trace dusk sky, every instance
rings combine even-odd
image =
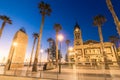
[[[55,31],[53,28],[54,24],[57,23],[61,24],[62,28],[63,29],[59,32],[64,35],[64,40],[62,43],[62,51],[63,57],[66,53],[66,47],[65,40],[68,39],[71,41],[70,45],[73,46],[73,42],[74,38],[73,34],[73,30],[76,23],[77,21],[80,26],[82,33],[83,42],[84,41],[91,39],[94,40],[99,41],[99,39],[98,28],[93,26],[93,17],[99,14],[101,14],[105,16],[107,20],[107,22],[103,25],[102,30],[105,43],[107,41],[109,41],[109,36],[113,35],[117,35],[116,26],[115,26],[113,18],[109,10],[108,9],[106,2],[106,0],[43,0],[45,2],[49,4],[50,4],[52,11],[51,15],[45,17],[45,22],[43,30],[42,41],[42,47],[44,50],[48,48],[48,44],[47,39],[51,37],[54,39],[55,39]],[[38,4],[41,0],[0,0],[0,15],[4,15],[9,16],[12,21],[12,25],[7,24],[4,29],[3,34],[0,40],[0,58],[1,60],[4,56],[7,57],[11,46],[14,35],[21,27],[24,27],[28,35],[29,39],[28,45],[26,53],[26,57],[30,57],[33,41],[33,35],[32,37],[33,32],[39,32],[41,20],[41,14],[39,13]],[[114,7],[116,13],[119,19],[120,19],[120,0],[111,0]],[[1,26],[3,21],[1,19],[0,22],[0,26]],[[46,55],[46,53],[44,53],[44,58]]]

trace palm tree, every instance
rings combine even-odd
[[[102,49],[102,51],[101,51],[104,58],[105,68],[106,69],[110,68],[108,67],[106,55],[104,51],[104,46],[103,41],[102,30],[101,29],[102,25],[106,22],[106,18],[102,15],[98,15],[94,17],[93,25],[98,27],[98,29],[100,40],[101,45]]]
[[[119,51],[119,37],[117,36],[109,36],[109,41],[114,44],[114,47],[117,47],[117,51]],[[119,55],[117,54],[115,54],[116,57],[119,65],[120,65],[119,60],[120,62]],[[118,43],[118,44],[117,45],[117,43]]]
[[[100,38],[100,42],[103,43],[103,39],[102,32],[101,28],[104,22],[105,23],[106,22],[106,18],[102,15],[98,15],[94,17],[94,20],[93,25],[98,27],[99,36]]]
[[[47,41],[48,42],[49,42],[48,55],[48,61],[50,61],[50,53],[52,46],[51,44],[53,44],[53,39],[52,38],[48,38]]]
[[[33,35],[34,39],[32,50],[30,59],[29,68],[31,66],[33,53],[34,51],[35,44],[39,34],[37,33],[35,33],[31,34]]]
[[[115,44],[116,46],[116,43],[119,39],[119,37],[115,36],[109,36],[109,41]]]
[[[49,41],[49,49],[50,47],[50,46],[53,41],[53,39],[52,38],[48,38],[47,41],[48,43]]]
[[[56,67],[58,67],[58,37],[57,39],[58,33],[62,28],[60,24],[56,24],[55,23],[54,28],[56,32]]]
[[[66,56],[67,54],[66,58],[68,59],[66,59],[69,63],[69,54],[68,49],[70,42],[70,40],[66,40],[65,42],[67,46],[67,53]]]
[[[3,20],[2,26],[0,30],[0,36],[1,38],[2,34],[4,28],[6,24],[6,23],[11,24],[12,24],[12,22],[9,17],[8,17],[4,15],[0,15],[0,19]]]
[[[40,49],[41,41],[42,34],[44,22],[45,16],[48,15],[49,16],[52,10],[51,9],[49,4],[45,3],[43,1],[39,3],[38,8],[40,9],[40,13],[42,16],[42,21],[40,27],[40,31],[37,44],[36,52],[34,60],[34,62],[33,66],[32,71],[37,71],[37,69],[38,57]]]

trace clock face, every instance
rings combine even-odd
[[[75,31],[77,31],[78,33],[79,29],[77,27]]]
[[[76,42],[76,45],[80,45],[80,43],[78,42]]]

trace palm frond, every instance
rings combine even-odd
[[[70,42],[70,40],[66,40],[65,43],[68,45]]]
[[[47,40],[48,42],[52,42],[54,40],[52,38],[48,38]]]
[[[98,15],[94,17],[93,25],[96,26],[100,25],[98,26],[100,26],[107,21],[105,17],[102,15]]]
[[[38,33],[34,33],[32,34],[34,38],[38,38],[39,36],[39,34]]]
[[[0,15],[0,19],[6,22],[7,23],[12,24],[12,20],[10,20],[10,18],[4,15]]]
[[[55,30],[58,31],[62,29],[61,25],[59,24],[55,24],[54,27]]]
[[[43,1],[39,3],[38,8],[40,9],[40,13],[43,15],[48,15],[49,16],[52,11],[49,4],[45,3]]]

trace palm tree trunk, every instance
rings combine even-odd
[[[84,48],[83,44],[82,43],[82,51],[83,61],[83,65],[85,65],[85,59]]]
[[[67,44],[67,62],[69,62],[69,55],[68,48],[69,44]]]
[[[103,39],[101,27],[102,26],[98,26],[98,30],[100,39],[100,42],[103,43]]]
[[[30,60],[29,67],[30,67],[32,62],[32,58],[33,54],[36,41],[37,38],[34,38],[34,40],[32,50]]]
[[[5,70],[10,70],[11,65],[13,56],[14,55],[15,47],[14,45],[12,48],[12,51],[10,57],[9,55],[7,62],[5,66]]]
[[[6,23],[5,20],[2,24],[2,26],[0,30],[0,37],[1,37],[3,30],[5,26]]]
[[[58,31],[56,31],[56,67],[58,67],[58,40],[57,35],[58,37]]]
[[[49,63],[50,60],[50,55],[49,57],[50,53],[50,47],[48,50],[48,58],[47,59]]]
[[[67,44],[67,60],[69,67],[71,67],[70,64],[70,56],[68,48],[69,48],[69,44]]]
[[[40,51],[41,40],[42,34],[42,33],[44,22],[45,15],[42,15],[42,21],[40,27],[40,33],[39,33],[37,45],[35,57],[33,66],[32,71],[37,71],[38,56]]]
[[[59,62],[59,75],[61,72],[61,59],[62,55],[61,48],[61,41],[60,44],[60,51]]]
[[[107,62],[107,58],[105,57],[107,57],[104,50],[103,38],[102,33],[101,26],[102,25],[98,26],[98,29],[100,38],[101,48],[103,50],[101,50],[104,61],[104,67],[105,69],[109,69],[108,63]]]
[[[48,62],[50,62],[50,50],[51,50],[50,46],[51,42],[49,42],[49,46],[48,55]]]

